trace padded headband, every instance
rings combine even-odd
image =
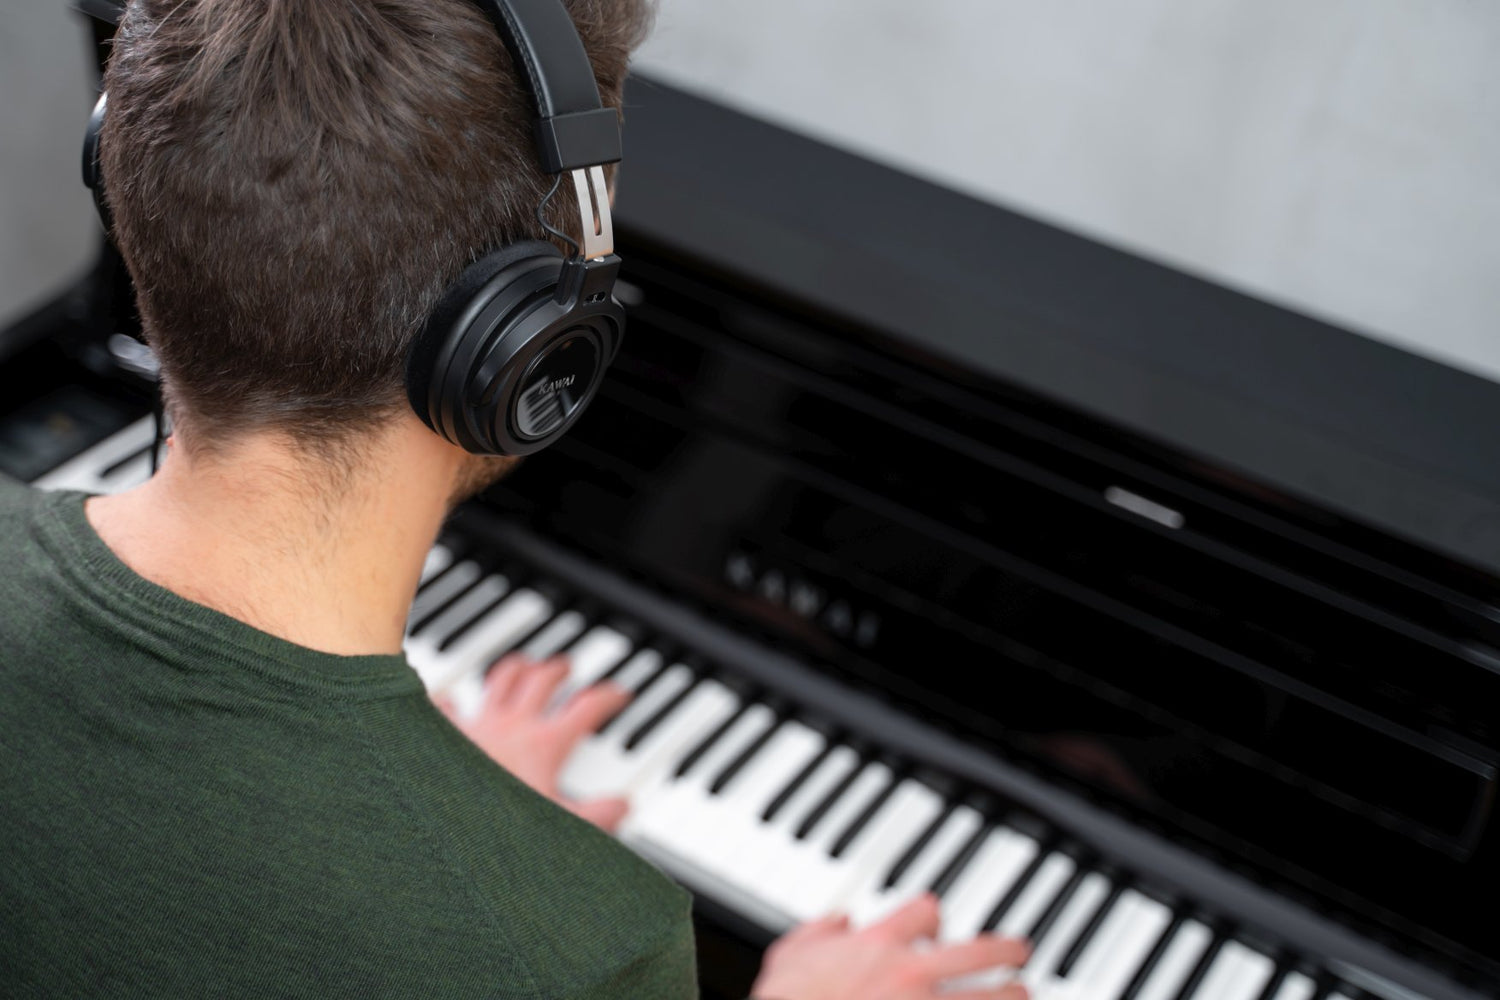
[[[602,106],[593,70],[569,13],[560,0],[474,0],[498,31],[537,108],[536,138],[542,166],[550,174],[620,161],[623,155],[617,112]]]

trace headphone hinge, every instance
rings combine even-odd
[[[614,240],[610,200],[602,166],[596,165],[571,171],[580,214],[581,231],[584,237],[580,254],[590,260],[607,256],[614,252]]]
[[[621,263],[619,256],[611,254],[602,258],[592,259],[570,258],[563,263],[555,296],[557,304],[568,309],[598,304],[609,300]]]

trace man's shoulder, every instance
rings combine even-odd
[[[690,997],[695,989],[690,896],[647,862],[602,831],[541,796],[496,765],[434,711],[406,719],[404,747],[385,740],[389,728],[378,716],[390,706],[370,706],[364,726],[371,750],[389,778],[392,794],[417,836],[411,847],[436,863],[434,888],[450,907],[468,912],[476,949],[493,958],[499,949],[521,960],[510,973],[534,980],[539,995]],[[626,993],[619,990],[635,981],[647,984]]]
[[[39,490],[0,471],[0,518],[8,520],[19,517],[29,517],[43,495]]]
[[[38,596],[31,592],[37,578],[53,578],[55,570],[54,561],[45,543],[46,527],[50,511],[55,511],[66,497],[43,491],[0,472],[0,538],[4,539],[3,550],[8,566],[5,582],[12,592],[28,595],[26,604]],[[4,612],[13,618],[23,608],[7,608]]]

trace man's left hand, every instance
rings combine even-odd
[[[434,699],[453,724],[498,763],[535,790],[609,832],[615,831],[629,807],[623,798],[608,798],[577,802],[563,797],[558,786],[559,771],[574,748],[629,702],[629,693],[615,684],[603,683],[580,690],[556,708],[551,707],[557,692],[569,673],[566,660],[560,656],[537,662],[518,653],[502,658],[487,675],[481,709],[471,718],[462,718],[447,699]]]

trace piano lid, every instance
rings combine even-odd
[[[1242,475],[1492,573],[1500,573],[1500,385],[878,165],[650,80],[636,78],[627,89],[628,152],[616,222],[633,236],[882,332],[908,351],[1009,381],[1197,456],[1230,477]]]

